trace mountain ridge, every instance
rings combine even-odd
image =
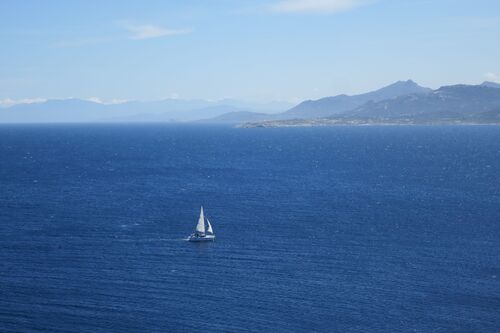
[[[492,110],[497,106],[496,92],[500,90],[500,84],[486,81],[478,85],[468,85],[460,84],[441,87],[435,90],[421,86],[411,80],[397,82],[373,91],[351,96],[344,94],[322,98],[317,100],[306,100],[282,112],[277,112],[278,109],[287,106],[285,102],[256,103],[227,99],[218,101],[171,99],[150,102],[130,101],[113,104],[106,104],[96,101],[73,98],[48,100],[41,102],[26,104],[19,104],[0,108],[0,123],[101,122],[184,122],[223,123],[234,124],[248,122],[280,122],[292,121],[299,124],[298,118],[306,121],[313,119],[333,119],[337,121],[357,121],[362,119],[366,121],[399,120],[410,117],[419,117],[423,120],[440,119],[460,119],[497,121],[496,113]]]
[[[50,99],[42,102],[21,104],[0,108],[0,123],[26,123],[31,122],[35,123],[66,122],[176,122],[194,121],[221,115],[225,113],[245,110],[263,112],[275,113],[283,110],[276,109],[290,104],[280,102],[262,103],[256,103],[233,100],[212,101],[198,100],[167,99],[163,100],[146,102],[136,101],[131,101],[115,104],[105,104],[94,101],[74,98],[67,99]],[[229,101],[239,106],[225,104]]]
[[[286,112],[282,113],[283,118],[298,118],[305,117],[310,118],[319,117],[323,117],[341,113],[355,108],[371,100],[377,101],[392,98],[403,95],[413,93],[427,93],[432,91],[432,89],[420,86],[411,79],[406,81],[399,81],[371,92],[349,96],[345,94],[327,97],[316,100],[308,100],[301,103]]]
[[[313,118],[281,120],[256,123],[244,124],[243,127],[266,127],[299,126],[352,125],[385,124],[432,124],[436,123],[447,124],[500,124],[500,88],[483,85],[469,85],[459,84],[450,86],[444,86],[425,94],[410,94],[399,96],[395,98],[378,101],[370,101],[358,107],[339,114],[321,118]]]

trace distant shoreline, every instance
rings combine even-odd
[[[297,121],[275,121],[252,123],[246,123],[237,125],[236,128],[274,128],[297,127],[323,127],[346,126],[499,126],[500,122],[493,122],[489,123],[483,122],[463,122],[457,121],[455,122],[451,121],[429,122],[377,122],[355,121],[335,121],[324,119],[312,120],[308,119],[303,121],[295,120]]]
[[[500,122],[484,123],[486,122],[436,122],[428,123],[380,122],[327,122],[323,123],[319,122],[299,122],[289,123],[273,121],[268,122],[242,123],[210,123],[188,122],[0,122],[0,126],[82,126],[97,126],[116,125],[120,126],[139,125],[164,125],[175,126],[179,125],[194,126],[226,126],[236,128],[281,128],[304,127],[333,127],[348,126],[352,127],[375,126],[500,126]]]

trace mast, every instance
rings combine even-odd
[[[208,227],[207,232],[207,234],[213,234],[213,230],[211,225],[207,217],[206,221],[207,220]]]
[[[206,233],[205,232],[205,228],[204,215],[203,208],[201,205],[200,215],[196,228],[196,232],[202,234]]]

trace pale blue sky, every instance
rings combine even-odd
[[[125,99],[153,100],[170,97],[211,99],[234,98],[259,101],[282,100],[295,101],[344,93],[350,94],[368,91],[399,80],[412,79],[422,85],[436,88],[442,85],[458,83],[479,83],[487,79],[500,81],[500,1],[424,0],[262,0],[100,1],[0,0],[0,101],[37,98],[96,97],[104,100]]]

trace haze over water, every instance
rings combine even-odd
[[[432,126],[241,129],[212,126],[134,125],[0,125],[0,332],[225,332],[496,332],[500,324],[499,208],[500,132],[496,126],[443,127]],[[218,237],[214,244],[191,244],[184,240],[193,230],[202,203]]]

